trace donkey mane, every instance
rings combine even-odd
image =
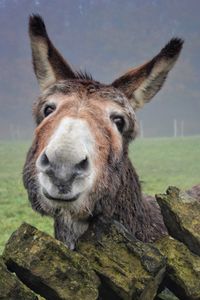
[[[86,71],[79,70],[77,71],[75,71],[75,79],[78,79],[90,81],[95,81],[92,76],[89,72],[85,70]]]
[[[167,233],[160,211],[155,199],[147,199],[142,194],[139,178],[128,156],[128,149],[130,141],[136,137],[137,125],[135,111],[150,101],[162,86],[169,72],[174,65],[179,56],[183,43],[182,39],[176,38],[172,39],[155,57],[143,65],[132,69],[114,81],[110,84],[102,84],[94,80],[91,75],[84,71],[75,71],[56,49],[48,36],[44,22],[39,15],[32,15],[29,22],[29,32],[32,50],[33,66],[41,91],[41,95],[35,103],[33,111],[37,126],[32,145],[27,155],[23,176],[24,184],[27,190],[32,207],[41,214],[49,215],[54,218],[55,237],[65,243],[70,249],[74,249],[78,239],[89,227],[93,218],[102,216],[116,219],[121,223],[136,237],[145,242],[152,242]]]

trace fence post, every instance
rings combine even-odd
[[[181,124],[181,137],[184,137],[184,121],[182,119]]]
[[[144,138],[144,132],[143,123],[141,119],[140,122],[140,137],[143,138]]]
[[[177,121],[178,120],[174,119],[174,137],[177,137]]]

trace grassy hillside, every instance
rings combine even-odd
[[[168,185],[176,185],[184,189],[186,189],[200,182],[200,166],[199,162],[200,152],[200,137],[192,137],[188,138],[182,138],[172,139],[168,138],[156,139],[138,139],[134,144],[130,146],[130,156],[139,174],[142,181],[143,189],[145,193],[153,194],[165,191]],[[0,142],[0,254],[3,249],[4,244],[11,234],[23,221],[28,222],[53,235],[52,219],[46,217],[42,217],[32,211],[28,202],[26,192],[23,187],[21,178],[22,168],[25,159],[25,155],[29,145],[29,142]]]

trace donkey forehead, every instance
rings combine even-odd
[[[58,81],[43,92],[38,101],[34,104],[33,111],[37,125],[43,120],[43,111],[45,106],[52,103],[58,106],[57,114],[62,115],[66,114],[78,117],[77,116],[81,112],[87,112],[88,116],[100,114],[102,117],[111,113],[116,113],[122,114],[128,118],[131,123],[135,123],[136,117],[132,106],[131,106],[129,101],[124,94],[117,89],[113,87],[108,85],[104,85],[93,81],[67,80]]]
[[[67,80],[65,81],[60,81],[50,87],[43,93],[41,97],[43,101],[50,99],[57,98],[61,99],[60,95],[61,96],[72,96],[73,94],[74,99],[81,100],[87,102],[87,100],[98,100],[100,101],[105,100],[109,100],[109,102],[113,101],[113,102],[118,104],[123,107],[131,107],[129,102],[125,95],[120,91],[112,86],[108,85],[104,85],[94,81]],[[67,97],[62,97],[62,99],[67,99]]]

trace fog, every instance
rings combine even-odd
[[[200,134],[200,19],[199,15],[200,7],[200,1],[196,0],[150,0],[122,0],[67,0],[0,0],[0,120],[0,139],[31,139],[33,133],[34,123],[31,110],[33,103],[39,94],[39,89],[32,68],[29,40],[27,31],[28,25],[28,16],[33,13],[39,13],[44,19],[51,39],[64,56],[75,68],[89,71],[95,79],[104,83],[110,83],[128,69],[143,63],[157,54],[160,50],[173,36],[182,37],[185,41],[182,53],[176,65],[169,75],[164,87],[150,103],[137,114],[145,137],[166,136],[173,136],[175,119],[177,126],[177,135],[193,135]]]

